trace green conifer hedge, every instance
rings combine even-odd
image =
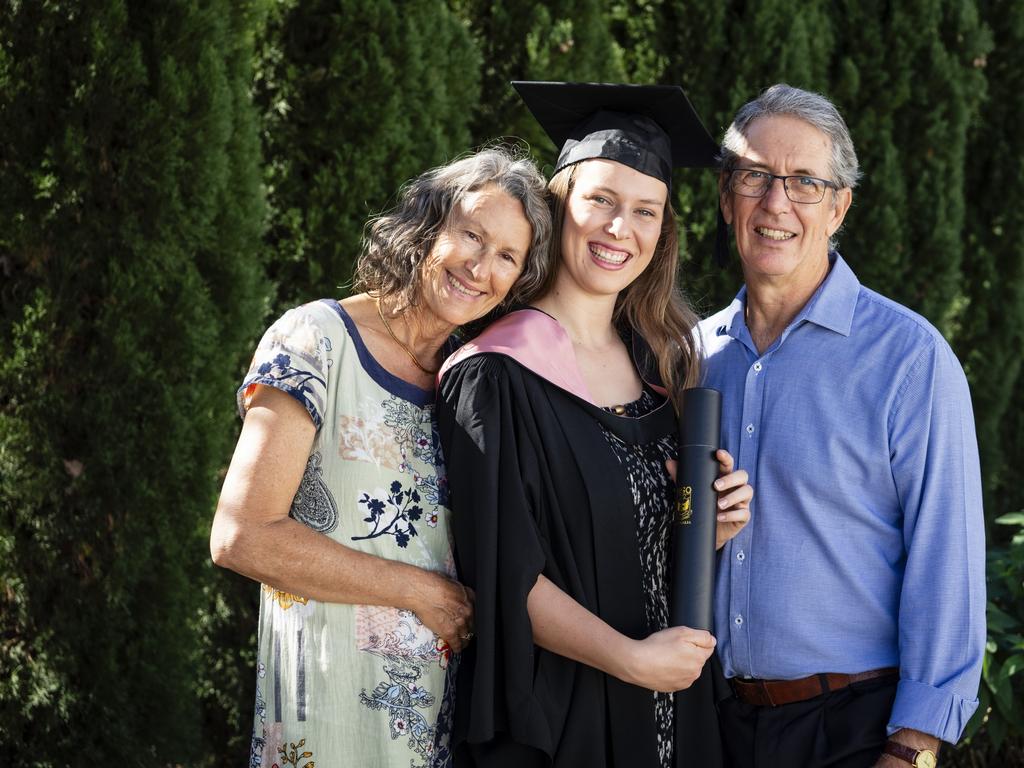
[[[279,4],[261,38],[260,67],[255,96],[263,117],[266,184],[272,212],[268,237],[270,274],[277,287],[277,310],[317,297],[337,295],[350,280],[366,218],[388,207],[401,183],[429,167],[452,159],[470,148],[468,124],[479,98],[480,58],[466,29],[441,1],[379,2],[375,0],[295,0]]]
[[[74,3],[7,3],[0,8],[0,221],[0,261],[4,274],[0,300],[0,735],[6,765],[77,765],[119,760],[145,766],[200,758],[196,620],[206,568],[204,537],[216,488],[216,473],[229,449],[232,430],[231,396],[241,351],[261,318],[263,287],[259,255],[262,217],[257,128],[249,98],[252,8],[232,2],[139,4],[113,0]]]

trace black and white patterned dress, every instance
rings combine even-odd
[[[627,443],[607,429],[601,428],[614,454],[625,471],[634,502],[638,543],[642,572],[645,614],[649,631],[654,632],[665,628],[668,622],[667,586],[668,574],[668,553],[671,531],[671,509],[673,494],[673,484],[665,466],[665,461],[677,455],[678,441],[674,433],[645,444],[633,445]],[[674,732],[674,694],[654,692],[659,761],[664,768],[670,768],[673,760]],[[619,408],[606,408],[607,412],[617,413],[624,418],[637,418],[650,412],[663,402],[663,398],[645,389],[640,398]]]

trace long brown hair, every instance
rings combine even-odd
[[[679,287],[679,243],[676,216],[670,202],[666,200],[661,231],[651,262],[641,275],[618,294],[612,321],[619,327],[625,325],[637,332],[646,342],[653,356],[653,361],[637,360],[641,367],[653,362],[670,397],[678,410],[682,389],[697,385],[700,377],[699,360],[695,330],[698,319]],[[561,238],[567,202],[575,184],[575,171],[577,163],[554,175],[548,185],[552,200],[551,264],[558,265],[561,257]],[[525,298],[529,302],[543,297],[553,289],[558,267],[554,267],[535,292]]]

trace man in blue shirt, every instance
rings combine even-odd
[[[723,392],[723,441],[756,490],[749,524],[722,550],[716,585],[716,634],[721,661],[736,695],[720,705],[726,751],[735,766],[933,766],[940,741],[956,742],[974,711],[985,642],[984,536],[979,465],[970,395],[962,369],[942,335],[920,315],[862,286],[833,246],[859,175],[855,151],[843,118],[824,96],[777,84],[739,110],[722,143],[721,213],[734,232],[746,283],[730,306],[701,323],[707,385]]]

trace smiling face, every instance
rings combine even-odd
[[[775,179],[763,198],[743,197],[724,188],[722,192],[722,211],[726,221],[733,226],[746,282],[783,282],[794,287],[816,285],[828,270],[828,240],[839,228],[852,200],[851,190],[827,191],[823,200],[816,204],[793,203],[787,197],[781,181]],[[809,123],[794,117],[778,115],[758,118],[749,125],[746,134],[746,145],[739,154],[737,167],[763,170],[776,175],[806,175],[830,180],[831,141],[827,136]]]
[[[421,302],[439,319],[451,325],[463,325],[486,314],[504,299],[522,272],[531,242],[532,230],[520,202],[494,185],[467,194],[452,213],[448,226],[438,237],[421,267]]]
[[[633,282],[650,264],[660,236],[668,190],[665,183],[617,162],[600,159],[582,161],[576,167],[573,187],[566,202],[561,234],[561,258],[555,283],[555,291],[614,297]]]

